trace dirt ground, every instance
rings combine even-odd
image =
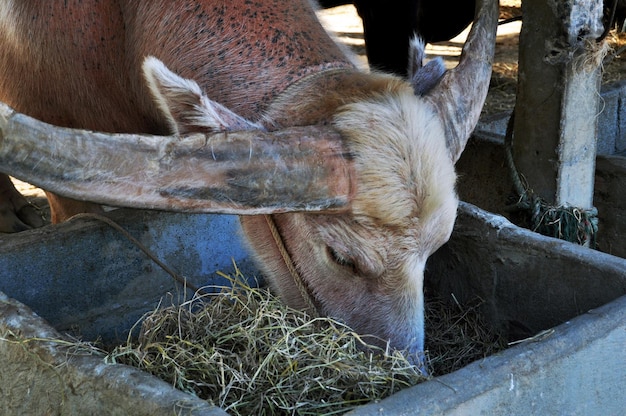
[[[517,79],[517,73],[518,39],[521,22],[517,21],[499,26],[498,32],[495,61],[490,89],[483,111],[484,116],[496,114],[511,110],[514,104]],[[318,14],[322,22],[329,31],[354,54],[359,65],[363,68],[367,69],[367,62],[361,21],[353,6],[347,5],[319,11]],[[611,49],[605,60],[603,76],[603,84],[611,83],[622,79],[626,69],[626,51],[618,53],[621,48],[626,45],[626,34],[613,32],[607,38]],[[427,46],[427,53],[431,56],[441,56],[449,67],[453,67],[456,63],[467,32],[467,30],[452,40]],[[500,16],[502,20],[521,15],[521,0],[500,0]],[[41,206],[47,216],[47,207],[41,190],[28,184],[16,181],[18,188],[27,196],[34,199],[35,203]]]

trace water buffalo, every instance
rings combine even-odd
[[[325,8],[348,4],[353,4],[362,20],[367,55],[370,66],[377,69],[402,75],[406,75],[408,67],[408,60],[409,42],[412,37],[419,36],[427,43],[448,40],[456,36],[471,23],[474,16],[475,0],[448,0],[444,2],[433,0],[394,0],[390,1],[372,0],[319,0],[319,5]]]
[[[4,0],[0,5],[0,99],[20,112],[54,125],[114,133],[176,134],[169,143],[145,136],[110,135],[111,145],[101,133],[62,148],[52,140],[47,149],[27,150],[24,142],[9,150],[11,134],[0,134],[0,149],[13,154],[0,156],[0,169],[15,176],[38,177],[41,185],[64,196],[47,193],[55,223],[77,212],[98,210],[93,204],[78,199],[137,207],[164,207],[194,211],[194,199],[210,200],[223,208],[214,211],[238,213],[249,244],[271,284],[288,304],[342,319],[359,333],[375,335],[379,343],[420,355],[424,342],[423,273],[427,257],[449,239],[456,216],[455,165],[477,121],[488,89],[498,16],[497,0],[482,1],[458,66],[448,72],[437,59],[423,65],[424,43],[416,39],[411,43],[410,81],[390,74],[360,72],[325,32],[308,0],[228,0]],[[254,187],[279,182],[296,189],[308,176],[290,177],[299,165],[309,163],[314,167],[330,163],[324,149],[334,145],[348,167],[335,175],[349,177],[343,209],[307,212],[307,206],[269,203],[260,208],[253,204],[273,198],[269,191]],[[319,146],[309,162],[283,160],[285,139],[295,135]],[[159,156],[146,162],[145,167],[162,173],[153,176],[134,160],[136,151],[150,141]],[[255,157],[269,158],[278,173],[258,172]],[[90,186],[77,189],[70,186],[84,169],[92,180]],[[85,160],[80,167],[56,160],[70,151]],[[1,193],[10,206],[21,207],[13,190],[6,188]],[[239,176],[259,173],[263,179],[246,188]],[[221,185],[250,190],[237,196],[221,193]],[[203,191],[182,207],[182,200],[196,187]],[[143,191],[163,175],[162,189]],[[226,168],[210,178],[212,162]],[[12,208],[7,229],[21,214]],[[256,148],[255,136],[264,139],[263,151]],[[229,159],[230,150],[243,153],[244,157]],[[0,121],[14,117],[7,111],[0,113]],[[198,172],[207,172],[204,189]]]

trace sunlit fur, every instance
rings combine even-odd
[[[380,97],[375,101],[359,102],[345,106],[335,118],[335,125],[349,141],[349,146],[356,156],[357,169],[359,173],[359,190],[354,201],[354,212],[356,216],[363,216],[375,219],[383,224],[405,229],[425,226],[433,216],[439,216],[441,208],[454,196],[455,171],[449,159],[440,122],[426,103],[413,95],[412,90],[408,89],[393,94]]]

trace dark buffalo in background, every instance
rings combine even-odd
[[[431,0],[326,0],[317,0],[321,7],[328,8],[353,3],[363,22],[365,43],[368,60],[371,67],[376,69],[395,73],[401,75],[407,75],[409,40],[415,34],[419,35],[427,43],[449,40],[464,30],[473,19],[475,6],[475,0],[449,0],[445,1]]]
[[[365,44],[369,65],[373,68],[402,75],[407,73],[409,41],[414,34],[418,35],[427,43],[446,41],[456,36],[470,24],[474,16],[475,0],[450,0],[444,1],[430,0],[317,0],[321,8],[330,8],[342,5],[353,4],[363,22]],[[606,29],[626,30],[626,0],[604,0],[605,13],[604,21]],[[517,20],[519,17],[508,20]]]

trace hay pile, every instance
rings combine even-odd
[[[181,306],[158,309],[144,317],[139,337],[135,343],[130,337],[126,344],[115,348],[107,357],[107,361],[132,365],[154,374],[179,389],[210,401],[232,414],[257,415],[295,414],[302,415],[337,414],[371,401],[383,398],[427,379],[399,353],[377,350],[377,354],[363,352],[361,339],[347,327],[336,320],[325,318],[312,319],[305,313],[288,308],[266,290],[247,287],[238,279],[233,279],[234,288],[221,288],[220,292],[203,295]],[[471,346],[472,357],[436,360],[430,365],[440,371],[451,364],[470,361],[485,355]],[[451,340],[459,341],[459,332],[446,329],[444,348],[449,348]]]
[[[504,334],[497,333],[492,327],[485,322],[479,311],[484,300],[477,298],[462,306],[452,294],[453,303],[445,302],[441,299],[426,297],[425,304],[426,349],[429,357],[429,370],[433,376],[437,376],[450,373],[464,367],[472,362],[486,357],[508,348],[508,342]]]
[[[178,307],[170,307],[155,311],[145,317],[137,344],[131,341],[117,348],[109,355],[108,360],[137,366],[169,382],[179,389],[212,401],[229,412],[246,415],[281,414],[327,414],[348,409],[375,399],[388,396],[425,378],[398,353],[385,354],[375,357],[358,349],[361,342],[350,329],[338,322],[327,318],[310,319],[305,313],[288,308],[265,290],[248,287],[235,280],[235,289],[225,288],[218,293],[202,296],[204,302],[192,301]]]

